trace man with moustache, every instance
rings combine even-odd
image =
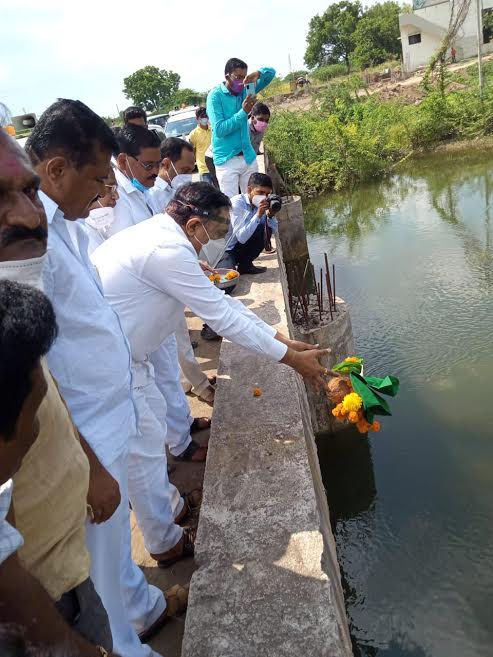
[[[119,199],[115,206],[113,223],[103,232],[106,238],[117,233],[122,230],[151,217],[154,213],[152,208],[148,201],[146,192],[153,187],[161,166],[160,141],[156,133],[140,125],[127,124],[119,131],[116,137],[118,143],[115,172],[118,188]]]
[[[17,624],[25,629],[26,637],[33,645],[69,647],[73,656],[101,657],[111,649],[112,639],[107,615],[89,576],[89,556],[85,543],[86,504],[91,494],[88,490],[89,466],[70,416],[44,360],[38,360],[48,349],[57,331],[51,303],[35,288],[42,289],[42,269],[46,258],[47,236],[46,215],[38,195],[39,179],[24,152],[15,141],[0,131],[0,282],[3,292],[0,314],[2,350],[0,366],[3,411],[0,432],[2,447],[0,482],[0,507],[2,519],[0,534],[0,622]],[[32,432],[33,394],[38,394],[36,440],[19,463],[8,472],[9,454],[19,449]],[[23,405],[15,386],[26,367],[30,368],[37,359],[38,364],[31,377],[32,388]],[[12,482],[5,483],[5,474],[14,480],[11,516],[4,520],[12,494]],[[15,408],[21,409],[15,428],[6,416],[15,412]],[[16,356],[13,352],[18,340],[23,341]],[[31,418],[29,427],[21,418],[26,414]],[[3,539],[4,526],[9,526],[6,543]],[[44,399],[39,398],[42,385]]]
[[[157,657],[150,647],[142,644],[176,609],[171,591],[164,594],[155,587],[148,585],[142,572],[132,561],[128,491],[127,487],[129,445],[138,438],[130,368],[130,352],[118,318],[104,299],[98,274],[90,262],[87,250],[88,239],[77,219],[87,217],[92,203],[98,197],[104,197],[111,155],[118,150],[114,135],[104,121],[80,101],[59,100],[47,109],[37,123],[26,144],[26,149],[41,180],[40,197],[46,211],[49,228],[48,260],[44,270],[45,291],[54,305],[60,330],[59,338],[48,355],[48,361],[77,427],[89,445],[88,457],[91,465],[92,507],[93,522],[86,526],[87,542],[91,557],[91,574],[109,617],[115,652],[128,657]]]

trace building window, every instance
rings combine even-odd
[[[419,33],[417,34],[409,35],[408,39],[409,45],[414,45],[420,43],[421,43],[421,34]]]

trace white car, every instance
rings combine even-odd
[[[165,127],[166,138],[175,137],[186,139],[191,132],[197,127],[198,123],[195,115],[197,107],[184,108],[184,109],[171,112]]]

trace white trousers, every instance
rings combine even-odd
[[[130,441],[129,466],[128,470],[129,484],[129,496],[136,519],[144,538],[145,546],[150,554],[160,554],[173,548],[181,539],[184,530],[173,522],[183,508],[184,502],[175,486],[169,482],[166,451],[166,402],[149,374],[148,382],[144,385],[134,388],[134,397],[138,414],[140,435]]]
[[[185,315],[183,317],[175,333],[176,340],[177,344],[179,364],[183,374],[186,379],[191,385],[195,394],[200,395],[210,385],[206,374],[202,371],[193,351]]]
[[[131,539],[130,516],[127,480],[127,454],[120,456],[107,470],[120,483],[121,503],[111,518],[101,525],[86,523],[86,540],[91,559],[91,578],[108,614],[113,638],[113,651],[122,657],[161,657],[148,646],[141,643],[137,634],[151,626],[165,610],[166,602],[163,593],[156,587],[148,584],[142,571],[134,562],[131,555]]]
[[[231,198],[239,194],[239,188],[243,194],[247,192],[248,181],[252,173],[258,172],[258,164],[256,158],[249,166],[243,156],[237,156],[232,158],[222,165],[216,167],[216,174],[220,189],[226,195]]]
[[[172,455],[178,456],[185,451],[191,441],[190,428],[193,421],[187,400],[180,382],[180,369],[178,358],[177,342],[174,334],[167,338],[157,350],[152,354],[150,359],[154,368],[155,383],[165,400],[164,416],[162,412],[157,415],[158,419],[164,417],[163,424],[166,436],[166,442]]]

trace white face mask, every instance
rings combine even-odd
[[[171,186],[174,190],[178,190],[185,185],[192,183],[193,178],[192,174],[179,174],[171,180]]]
[[[43,280],[42,275],[44,263],[46,259],[46,253],[41,257],[15,261],[6,261],[0,262],[0,279],[5,279],[33,286],[39,290],[43,291]]]
[[[265,194],[263,195],[259,194],[261,195],[257,195],[253,196],[252,201],[252,205],[258,208],[260,206],[261,202],[266,200],[267,196]]]
[[[87,224],[97,230],[103,229],[108,227],[112,225],[115,219],[113,207],[102,207],[91,210],[89,216],[85,220]]]

